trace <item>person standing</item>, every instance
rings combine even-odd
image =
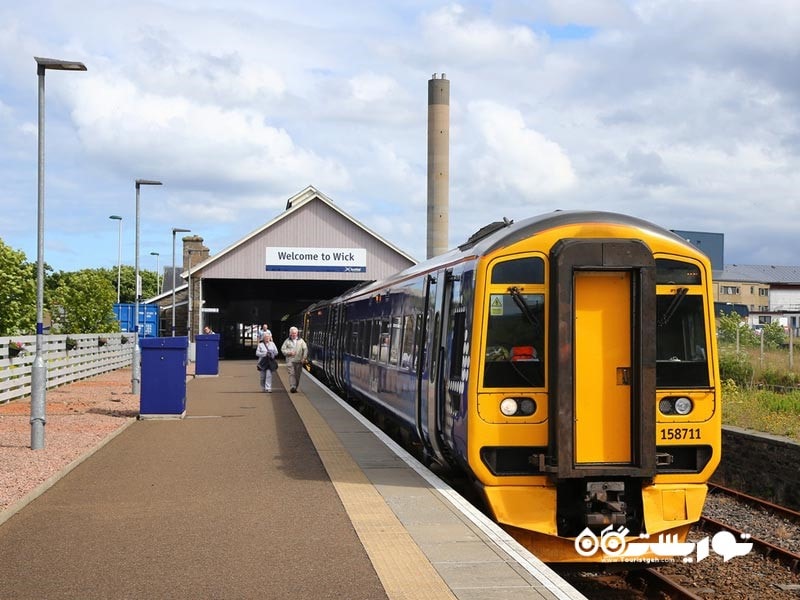
[[[296,392],[299,386],[300,377],[308,352],[307,346],[304,340],[300,338],[298,328],[293,326],[289,330],[289,336],[283,343],[281,349],[282,354],[285,356],[290,385],[290,393]]]
[[[275,362],[278,352],[277,346],[273,343],[271,332],[268,331],[263,334],[256,351],[256,355],[259,360],[259,364],[264,366],[259,370],[261,387],[266,393],[271,393],[272,381],[272,376],[273,370],[270,368]]]

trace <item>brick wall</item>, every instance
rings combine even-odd
[[[800,511],[800,444],[785,438],[726,426],[723,430],[722,461],[711,481]]]

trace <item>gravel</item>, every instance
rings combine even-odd
[[[69,467],[72,463],[88,454],[135,419],[139,412],[139,397],[131,394],[131,369],[125,368],[47,390],[46,397],[45,447],[39,450],[31,451],[30,396],[0,405],[0,522],[17,503],[36,493],[38,488]]]

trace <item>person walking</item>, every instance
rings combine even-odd
[[[271,393],[273,366],[277,368],[276,358],[278,353],[277,345],[273,342],[271,332],[268,331],[263,334],[256,351],[256,355],[259,360],[259,371],[261,388],[267,393]]]
[[[296,392],[299,386],[300,376],[308,354],[307,346],[304,340],[300,338],[298,328],[293,326],[289,330],[289,336],[283,343],[280,350],[286,359],[286,362],[290,385],[290,393]]]

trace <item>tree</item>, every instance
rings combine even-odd
[[[122,265],[120,271],[120,303],[135,303],[135,267],[126,265]],[[142,282],[142,299],[150,298],[156,295],[157,284],[155,271],[140,270],[140,275]],[[117,268],[111,269],[96,269],[113,285],[115,292],[115,302],[116,302]]]
[[[36,315],[36,265],[27,261],[24,252],[12,249],[0,239],[0,335],[8,335],[31,334],[35,333]]]
[[[111,284],[102,269],[85,269],[77,272],[61,273],[58,286],[52,295],[51,311],[53,316],[54,326],[61,333],[98,333],[119,331],[119,325],[113,313],[112,306],[116,299],[116,286]]]
[[[717,319],[717,323],[719,330],[719,340],[722,342],[735,343],[738,331],[740,347],[754,347],[759,345],[759,339],[755,332],[750,328],[739,314],[733,311],[725,314],[721,311]]]
[[[764,341],[764,347],[770,349],[776,349],[787,343],[788,345],[788,337],[786,332],[783,327],[778,322],[774,321],[767,324],[765,324],[761,331]]]

